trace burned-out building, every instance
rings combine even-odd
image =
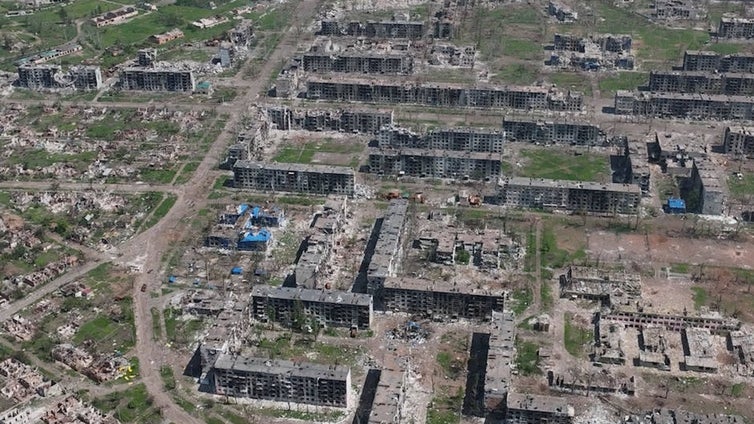
[[[101,88],[102,84],[102,75],[99,67],[93,66],[76,66],[72,67],[65,73],[60,65],[36,64],[25,64],[18,67],[18,86],[36,90],[58,88],[73,88],[79,90],[95,90]]]
[[[601,315],[600,319],[618,322],[627,327],[642,329],[644,326],[655,325],[669,331],[680,331],[686,328],[701,328],[708,329],[715,334],[727,334],[734,330],[738,330],[742,327],[740,321],[736,319],[700,316],[663,314],[644,312],[619,311],[611,311],[610,313]]]
[[[503,312],[505,292],[501,290],[478,287],[472,287],[467,284],[460,284],[449,282],[412,278],[390,277],[383,282],[381,290],[375,296],[379,298],[378,303],[383,306],[385,310],[426,316],[443,319],[456,319],[461,318],[481,320],[491,320],[493,311]]]
[[[547,422],[553,424],[571,424],[575,415],[575,410],[572,406],[568,404],[567,400],[559,397],[525,394],[511,392],[507,394],[506,405],[507,409],[505,421],[506,424],[531,424]]]
[[[296,320],[310,319],[326,327],[341,327],[367,329],[371,326],[373,310],[372,296],[367,294],[299,288],[262,286],[254,286],[251,295],[251,312],[253,317],[262,322],[279,322],[289,326],[296,324],[302,324]]]
[[[373,110],[345,109],[331,110],[333,109],[313,110],[302,109],[298,110],[291,109],[286,106],[269,106],[267,110],[267,115],[270,122],[279,130],[335,131],[339,132],[354,133],[375,134],[386,125],[393,125],[393,110],[377,111]]]
[[[385,279],[396,276],[403,254],[403,246],[405,241],[403,235],[406,223],[408,211],[408,201],[404,199],[394,199],[390,202],[379,227],[379,231],[375,245],[374,251],[370,258],[367,273],[367,292],[373,295],[381,290]]]
[[[585,267],[569,266],[565,273],[559,276],[560,298],[581,298],[599,302],[604,306],[627,305],[632,303],[641,298],[641,278],[640,274],[627,273],[623,271],[616,271],[612,272],[604,270]]]
[[[506,400],[510,386],[511,371],[514,366],[515,356],[515,316],[510,312],[492,312],[492,327],[489,337],[489,347],[487,352],[484,385],[484,409],[486,414],[500,415],[505,412]]]
[[[251,41],[254,36],[252,21],[243,18],[237,25],[228,32],[228,37],[233,46],[237,49],[247,49],[250,45]]]
[[[423,21],[404,21],[400,20],[384,21],[376,21],[358,22],[354,21],[345,23],[323,20],[320,25],[320,29],[317,35],[330,36],[365,37],[374,38],[394,38],[421,39],[424,35],[425,30]]]
[[[421,234],[415,242],[418,243],[419,247],[427,252],[427,259],[432,262],[449,265],[462,263],[461,252],[465,252],[465,261],[481,269],[496,269],[502,267],[520,253],[520,246],[509,237],[499,232],[491,230],[472,234],[444,231],[435,231]]]
[[[369,148],[369,169],[371,173],[383,175],[406,175],[426,178],[448,178],[468,180],[489,180],[496,179],[500,174],[502,162],[500,154],[496,153],[466,152],[450,150],[434,150],[403,148],[399,149],[389,149]]]
[[[316,195],[326,195],[333,194],[351,196],[354,191],[354,172],[351,168],[320,165],[272,163],[245,160],[236,162],[233,167],[234,179],[234,188],[273,192],[287,192]]]
[[[682,68],[685,71],[701,71],[712,72],[714,71],[726,73],[749,73],[754,72],[754,55],[741,53],[737,54],[723,55],[710,51],[685,51]]]
[[[641,196],[641,190],[638,186],[630,184],[602,183],[513,177],[501,181],[498,203],[511,207],[551,209],[565,210],[580,213],[603,214],[634,214],[638,212]]]
[[[591,71],[605,69],[634,69],[634,58],[631,53],[632,45],[632,38],[628,35],[615,35],[607,34],[598,36],[584,37],[568,34],[555,34],[553,47],[554,51],[545,63],[551,66],[557,66]]]
[[[709,94],[735,95],[748,96],[754,94],[754,75],[747,73],[715,73],[700,71],[651,71],[649,77],[649,91]]]
[[[406,391],[406,373],[388,369],[378,370],[374,369],[369,372],[379,372],[379,379],[369,415],[366,421],[353,421],[365,424],[395,424],[403,422],[404,414],[404,408],[403,404]]]
[[[630,184],[638,185],[641,189],[642,195],[647,196],[650,192],[650,180],[649,159],[647,143],[641,140],[626,140],[623,158],[624,172],[625,173],[623,182]]]
[[[164,65],[166,66],[142,67],[127,67],[121,70],[119,78],[119,83],[122,90],[156,91],[174,91],[191,92],[195,91],[197,86],[195,76],[193,70]]]
[[[398,149],[402,148],[478,152],[502,153],[505,141],[505,134],[498,130],[475,128],[447,128],[432,130],[423,135],[395,125],[387,125],[382,127],[377,135],[378,147],[382,149]]]
[[[717,352],[713,344],[713,338],[709,329],[701,328],[685,328],[682,333],[682,341],[684,353],[684,359],[683,368],[688,371],[715,373],[719,367],[717,359]]]
[[[746,126],[738,126],[732,127],[730,126],[725,129],[723,136],[723,146],[725,153],[747,156],[748,157],[754,155],[754,127]]]
[[[626,115],[660,117],[671,117],[705,119],[738,120],[749,120],[754,118],[754,97],[748,96],[737,96],[706,94],[678,93],[617,91],[615,96],[614,113]]]
[[[559,111],[580,111],[583,104],[583,98],[580,92],[563,92],[550,88],[534,86],[517,87],[511,86],[477,85],[473,86],[445,83],[398,82],[383,80],[327,79],[311,78],[307,81],[306,98],[314,100],[400,104],[415,104],[442,107],[475,107],[492,108],[533,109]]]
[[[703,157],[698,157],[693,160],[691,175],[685,188],[682,192],[687,208],[691,211],[707,215],[719,215],[724,214],[728,204],[728,189],[725,179],[720,171],[720,167],[707,158]]]
[[[214,393],[219,395],[286,402],[345,408],[349,406],[349,399],[351,388],[351,374],[349,368],[342,366],[321,365],[313,363],[297,362],[220,354],[215,361],[212,371]]]
[[[651,16],[656,19],[665,21],[682,20],[697,20],[706,18],[706,11],[702,5],[692,0],[654,0]]]
[[[552,121],[534,120],[527,118],[505,117],[502,123],[506,141],[529,142],[547,144],[564,144],[593,146],[606,144],[607,140],[605,135],[598,126],[586,123],[575,122],[570,119],[566,121]]]
[[[565,23],[570,23],[575,22],[578,18],[578,13],[569,6],[562,2],[558,0],[549,0],[547,8],[547,11],[550,16],[554,17],[557,21]]]
[[[661,408],[643,413],[644,414],[626,416],[624,422],[627,424],[685,424],[689,423],[700,424],[743,424],[746,422],[742,417],[737,415],[715,414],[704,414],[686,411],[679,409],[673,410],[665,408]]]
[[[345,208],[345,203],[330,198],[322,210],[315,214],[310,227],[314,232],[305,239],[294,271],[295,282],[298,287],[313,289],[321,286],[321,276],[325,270],[332,250],[333,238],[341,229],[343,224],[343,212]]]
[[[668,355],[669,343],[666,333],[663,327],[656,325],[648,325],[641,327],[639,335],[639,355],[635,360],[635,365],[643,367],[648,367],[666,371],[670,371],[671,362]]]
[[[720,38],[738,39],[749,39],[754,38],[754,19],[734,16],[723,16],[720,21],[716,36]]]
[[[372,49],[367,46],[361,49],[354,47],[350,48],[339,45],[328,39],[313,46],[301,58],[303,70],[307,72],[322,73],[328,73],[332,72],[341,73],[382,74],[407,75],[413,73],[414,67],[414,60],[412,56],[402,52],[385,52],[376,49]]]

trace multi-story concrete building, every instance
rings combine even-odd
[[[739,119],[747,120],[754,119],[754,97],[748,96],[737,96],[681,93],[662,93],[619,91],[615,94],[614,113],[619,114],[639,116],[672,117],[706,119],[721,119],[732,120]]]
[[[399,148],[425,149],[476,152],[502,153],[505,140],[505,134],[498,130],[494,130],[471,128],[454,128],[433,130],[425,134],[418,134],[410,130],[392,125],[382,127],[377,135],[378,146],[380,149]]]
[[[135,16],[139,13],[137,9],[131,6],[127,6],[103,14],[95,17],[90,20],[91,23],[97,27],[101,27],[111,25],[116,25],[122,23]]]
[[[374,250],[369,259],[367,274],[367,292],[373,294],[379,292],[386,278],[395,276],[400,266],[403,253],[404,239],[403,235],[408,211],[408,201],[404,199],[392,199],[381,222]]]
[[[513,177],[503,181],[500,188],[498,203],[512,207],[559,209],[580,213],[603,214],[634,214],[638,212],[641,196],[641,190],[638,186],[630,184],[600,183]]]
[[[36,90],[48,88],[74,88],[78,90],[95,90],[100,88],[102,84],[102,78],[100,68],[93,66],[77,66],[73,67],[67,72],[63,72],[61,66],[41,64],[37,65],[31,64],[25,64],[18,67],[18,73],[19,77],[18,82],[20,86]]]
[[[167,66],[165,67],[127,67],[122,70],[119,77],[120,87],[124,90],[163,91],[176,91],[191,92],[196,90],[197,85],[193,71],[186,69],[180,69],[175,67]]]
[[[571,424],[575,415],[575,410],[573,406],[569,405],[566,399],[557,397],[515,393],[508,393],[506,403],[507,408],[506,417],[504,421],[507,424],[538,424],[542,423],[557,424]]]
[[[703,71],[710,72],[715,71],[729,73],[750,73],[754,72],[754,55],[740,54],[723,55],[709,51],[685,51],[682,69],[685,71]]]
[[[219,395],[286,402],[345,408],[349,406],[349,400],[351,389],[351,374],[349,368],[342,366],[332,366],[301,362],[296,362],[219,354],[212,369],[214,393]]]
[[[754,19],[738,17],[723,16],[720,21],[716,35],[720,38],[738,38],[749,39],[754,38]]]
[[[336,21],[328,21],[322,20],[319,35],[330,36],[366,37],[375,38],[396,38],[419,39],[423,37],[425,30],[423,21],[399,21],[399,20],[375,22],[376,21],[340,23]]]
[[[244,189],[275,192],[289,192],[305,194],[322,195],[334,194],[352,196],[354,192],[354,181],[355,173],[351,168],[318,165],[271,163],[243,160],[235,163],[233,167],[234,179],[234,187]]]
[[[725,153],[740,155],[750,156],[754,155],[754,127],[746,126],[729,127],[725,129],[723,136],[723,145]]]
[[[582,94],[574,92],[560,92],[550,88],[531,86],[522,87],[506,86],[474,86],[440,83],[397,82],[382,80],[367,81],[362,79],[357,80],[341,79],[326,79],[310,78],[307,82],[306,98],[317,100],[406,104],[417,104],[444,107],[476,107],[491,108],[534,109],[560,111],[580,111],[583,103]]]
[[[484,320],[490,320],[494,311],[502,312],[504,304],[505,292],[501,290],[475,288],[468,285],[420,279],[392,277],[385,279],[380,291],[375,296],[379,298],[378,302],[386,310],[439,318],[462,318]]]
[[[371,326],[373,310],[372,296],[368,294],[300,288],[278,287],[260,285],[253,287],[251,295],[251,304],[252,316],[256,319],[263,322],[273,321],[282,323],[289,326],[294,324],[297,319],[308,318],[313,319],[323,326],[367,329]]]
[[[333,72],[342,73],[381,74],[407,75],[413,73],[414,65],[413,56],[402,53],[388,53],[377,50],[367,49],[344,48],[335,44],[330,40],[314,45],[313,47],[302,56],[302,65],[305,72],[325,73]]]
[[[698,157],[693,160],[691,175],[686,189],[681,188],[688,211],[709,215],[719,215],[724,214],[728,203],[728,191],[726,182],[724,177],[720,170],[720,166],[708,159],[703,157]]]
[[[690,93],[736,95],[748,96],[754,94],[754,75],[746,73],[714,73],[699,71],[651,71],[648,85],[649,91]]]
[[[487,352],[484,385],[484,410],[487,415],[499,416],[505,412],[506,400],[510,386],[511,370],[514,365],[515,355],[515,316],[510,312],[493,312],[492,329],[489,335],[489,347]]]
[[[448,178],[468,180],[489,180],[497,178],[500,174],[502,162],[500,154],[496,153],[462,152],[464,151],[412,149],[408,148],[398,149],[387,149],[371,148],[369,152],[369,166],[370,172],[382,175],[406,175],[427,178]]]
[[[506,141],[516,141],[549,144],[593,145],[604,145],[607,141],[605,135],[598,126],[590,124],[574,122],[570,120],[566,122],[559,122],[532,120],[528,118],[521,118],[505,117],[502,124]]]
[[[321,110],[294,110],[284,106],[272,106],[267,108],[267,114],[270,121],[280,130],[334,131],[352,133],[377,134],[380,129],[386,125],[393,125],[393,110],[380,111],[351,109],[345,109],[333,110],[329,109]]]
[[[669,21],[676,20],[697,20],[706,18],[706,12],[703,5],[697,3],[692,0],[655,0],[652,15],[656,19]]]

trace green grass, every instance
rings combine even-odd
[[[535,343],[521,340],[520,338],[516,338],[516,348],[517,352],[516,361],[517,369],[519,370],[520,374],[525,376],[530,375],[541,374],[538,364],[539,362],[538,352],[539,346]]]
[[[171,194],[166,197],[157,207],[152,215],[146,223],[144,228],[150,228],[156,224],[169,213],[170,210],[176,202],[177,198],[176,196]]]
[[[592,96],[592,87],[590,81],[582,73],[570,72],[556,72],[558,73],[547,74],[546,79],[557,86],[562,90],[569,90],[581,92],[586,96]]]
[[[608,161],[607,157],[589,153],[585,153],[578,156],[549,149],[539,149],[535,150],[524,150],[520,153],[528,160],[520,173],[524,177],[568,180],[585,181],[601,181],[609,179]]]
[[[463,388],[459,387],[455,393],[451,393],[452,387],[441,385],[435,389],[435,396],[428,406],[426,424],[456,424],[460,422],[461,414],[460,415],[464,394]]]
[[[553,307],[554,302],[551,283],[543,279],[540,289],[541,303],[542,308],[546,311],[548,311]]]
[[[602,97],[610,97],[614,96],[616,91],[623,90],[635,90],[639,87],[648,83],[648,74],[640,72],[621,72],[614,75],[610,75],[600,79],[599,84],[600,92]]]
[[[5,163],[9,165],[21,165],[27,169],[34,169],[47,167],[59,163],[66,163],[73,166],[77,171],[81,172],[85,171],[88,167],[97,157],[97,152],[92,151],[70,154],[48,152],[44,150],[33,150],[14,155],[7,159]]]
[[[686,29],[672,29],[653,24],[642,16],[634,13],[629,9],[616,7],[609,0],[601,0],[594,5],[599,17],[596,27],[596,33],[629,34],[634,36],[634,47],[637,51],[637,57],[647,62],[659,62],[664,64],[677,62],[685,50],[700,50],[709,39],[708,32]],[[644,69],[656,68],[653,64],[649,66],[645,63]]]
[[[676,273],[689,273],[690,271],[690,265],[686,263],[672,263],[670,267],[670,271]]]
[[[168,184],[172,182],[176,175],[177,171],[174,169],[164,169],[148,168],[144,168],[140,170],[140,180],[147,183]]]
[[[741,179],[733,176],[728,179],[728,187],[733,198],[740,200],[748,200],[746,199],[754,194],[754,173],[744,173]]]
[[[746,388],[746,384],[744,383],[736,383],[731,386],[731,394],[732,396],[737,398],[742,396]]]
[[[575,357],[585,358],[587,353],[586,347],[593,341],[594,337],[593,331],[587,328],[583,328],[573,322],[573,317],[571,313],[564,313],[564,344],[567,352]]]
[[[362,152],[365,146],[362,144],[355,142],[351,144],[347,144],[335,143],[328,140],[324,140],[320,142],[314,142],[308,143],[302,147],[286,147],[280,150],[272,161],[284,163],[301,163],[306,164],[313,162],[316,152],[349,155],[358,154]],[[325,162],[316,162],[319,163],[327,163]]]
[[[162,336],[162,331],[160,323],[160,314],[158,309],[154,307],[150,309],[152,320],[153,332],[153,336],[155,340],[159,340]]]
[[[693,293],[694,306],[697,311],[703,306],[707,304],[708,298],[708,294],[707,290],[702,287],[698,286],[694,286],[690,288]]]
[[[449,378],[455,380],[460,374],[463,370],[464,363],[456,358],[454,358],[453,354],[446,351],[441,351],[436,356],[437,363],[442,367],[444,373],[444,377]]]
[[[482,60],[489,61],[497,60],[504,55],[525,59],[536,59],[542,57],[543,27],[544,23],[543,16],[537,11],[533,5],[506,5],[506,7],[488,9],[484,7],[477,7],[472,10],[457,30],[458,44],[476,44]]]
[[[514,63],[503,67],[495,72],[491,77],[491,81],[495,83],[519,85],[530,85],[537,81],[539,74],[538,68],[529,64]]]
[[[171,367],[167,365],[160,366],[160,375],[164,386],[166,390],[170,391],[176,388],[176,382],[175,377],[173,371]]]
[[[542,45],[538,43],[525,39],[509,38],[503,41],[502,52],[504,55],[523,60],[536,60],[542,56]]]
[[[726,43],[713,43],[707,46],[707,50],[713,51],[719,54],[724,55],[728,55],[740,53],[742,52],[742,44],[736,43]]]
[[[533,301],[533,294],[531,289],[527,287],[528,288],[518,289],[511,293],[511,297],[514,302],[512,309],[515,315],[519,315],[523,313]]]
[[[288,409],[260,408],[255,408],[253,411],[255,416],[264,416],[280,418],[296,419],[306,422],[333,422],[340,419],[344,416],[344,412],[335,410],[327,412],[317,413],[315,412],[299,411]]]
[[[113,416],[121,422],[125,423],[138,422],[142,423],[155,422],[160,422],[159,411],[153,407],[153,399],[148,393],[144,384],[137,384],[124,391],[113,392],[103,397],[92,400],[92,405],[98,409],[105,412],[109,412],[113,411]]]
[[[198,319],[180,320],[178,318],[178,312],[172,309],[165,309],[163,312],[165,323],[166,338],[171,342],[175,343],[184,344],[193,340],[195,333],[201,329],[203,325],[203,321]]]

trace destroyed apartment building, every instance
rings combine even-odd
[[[321,21],[320,29],[316,35],[380,38],[392,38],[419,39],[423,38],[425,30],[423,21],[414,21],[394,19],[395,20],[375,22],[377,21],[358,22],[354,21],[346,23],[325,20]]]
[[[547,65],[578,69],[591,71],[596,70],[625,69],[629,70],[634,68],[634,58],[631,54],[632,44],[632,38],[628,35],[603,35],[584,38],[568,34],[555,34],[553,48],[554,52],[546,62]]]
[[[494,269],[511,267],[511,263],[519,253],[520,246],[507,236],[492,230],[470,234],[458,232],[450,232],[446,229],[423,232],[415,242],[419,247],[427,252],[427,259],[432,262],[447,265],[453,265],[467,261],[480,269]],[[465,260],[461,257],[461,252],[466,252],[467,256]]]
[[[572,23],[578,20],[578,13],[573,10],[572,8],[561,1],[557,0],[549,0],[548,4],[547,9],[548,14],[553,17],[558,21],[564,23]]]
[[[324,79],[312,77],[306,83],[306,99],[318,100],[396,104],[415,104],[442,107],[466,107],[531,109],[558,111],[581,111],[584,99],[580,93],[568,91],[563,92],[550,88],[535,86],[516,87],[512,86],[477,85],[473,86],[447,83],[394,82],[394,80],[373,80],[340,78],[336,79]]]
[[[34,90],[49,89],[59,89],[72,88],[78,90],[96,90],[102,87],[102,75],[99,67],[93,66],[73,66],[65,73],[60,65],[42,64],[36,64],[26,63],[18,66],[17,70],[18,74],[18,78],[17,82],[19,86]]]
[[[341,230],[344,223],[343,212],[346,206],[338,204],[338,200],[330,199],[325,205],[324,210],[316,213],[309,228],[315,232],[309,235],[302,243],[300,254],[295,266],[294,273],[296,286],[312,289],[330,286],[322,281],[326,276],[333,246],[333,239]]]
[[[342,366],[321,365],[313,363],[278,360],[219,354],[212,368],[213,393],[224,396],[241,397],[274,401],[344,408],[348,407],[351,390],[351,373],[349,368]]]
[[[353,422],[367,424],[378,424],[401,423],[404,418],[404,404],[406,395],[407,383],[406,372],[401,372],[389,369],[376,369],[372,368],[367,372],[378,380],[376,386],[373,399],[369,408],[357,412]],[[363,404],[359,404],[361,409]]]
[[[260,322],[277,322],[287,326],[302,325],[302,320],[311,319],[323,327],[342,327],[360,329],[370,329],[373,317],[373,304],[371,295],[350,292],[300,288],[261,286],[256,286],[252,289],[251,298],[251,304],[252,316]]]
[[[659,93],[622,91],[616,91],[614,107],[614,114],[655,117],[671,117],[701,119],[738,120],[749,120],[754,119],[754,99],[750,96],[737,96],[702,94],[680,93]]]
[[[602,215],[621,214],[634,214],[638,212],[641,196],[641,190],[637,185],[627,184],[585,182],[514,177],[501,180],[499,194],[498,203],[509,207],[554,210],[564,210],[576,213],[585,213]]]
[[[437,150],[459,151],[489,153],[502,153],[506,138],[505,133],[499,130],[493,130],[477,128],[445,128],[432,130],[424,134],[420,134],[396,125],[384,125],[377,134],[377,146],[381,149],[399,149],[403,148]]]
[[[650,180],[649,157],[647,143],[642,140],[633,140],[624,138],[620,141],[624,147],[622,156],[615,156],[616,164],[615,164],[613,177],[615,182],[622,182],[628,184],[633,184],[639,186],[644,197],[650,195]]]
[[[743,417],[736,415],[714,414],[702,414],[679,409],[671,410],[673,409],[661,408],[638,415],[632,415],[626,416],[623,422],[626,424],[686,424],[690,423],[699,424],[745,424]]]
[[[237,161],[253,159],[261,159],[264,148],[269,137],[269,125],[265,120],[255,121],[253,126],[239,133],[234,144],[230,145],[227,150],[225,159],[219,166],[220,169],[231,170]]]
[[[405,243],[404,232],[406,224],[408,211],[408,199],[392,199],[389,204],[383,218],[376,220],[375,227],[379,229],[373,253],[365,252],[365,261],[368,261],[367,278],[367,292],[373,296],[380,290],[386,278],[396,276],[401,264],[403,253],[403,247]]]
[[[654,19],[666,21],[681,20],[700,20],[707,18],[707,13],[703,5],[698,3],[693,0],[654,0],[651,15]]]
[[[737,39],[749,39],[754,38],[754,19],[735,16],[722,16],[719,23],[717,33],[715,34],[718,38]]]
[[[754,94],[754,74],[746,73],[724,73],[697,71],[651,71],[649,77],[648,90],[654,92],[675,92],[684,93],[717,94],[734,96],[750,96]]]
[[[710,51],[690,51],[685,51],[682,68],[683,71],[699,71],[710,72],[733,73],[750,73],[754,72],[754,55],[744,54],[744,53],[725,55]]]
[[[580,370],[564,374],[557,374],[551,370],[547,372],[548,387],[552,390],[566,393],[577,394],[585,396],[612,394],[619,394],[633,396],[636,394],[636,384],[634,376],[624,376],[616,377],[607,372],[586,370]]]
[[[328,195],[332,194],[350,196],[354,195],[354,183],[355,173],[351,168],[321,165],[282,163],[270,163],[246,160],[236,161],[233,167],[233,184],[235,188],[269,192],[286,192],[315,195]]]
[[[286,131],[291,130],[322,131],[330,131],[367,134],[377,134],[384,125],[393,125],[393,110],[377,111],[373,110],[345,109],[325,109],[319,110],[297,109],[291,109],[286,106],[269,106],[267,110],[267,117],[275,129]]]
[[[384,280],[380,288],[375,295],[375,303],[387,311],[400,312],[429,317],[436,319],[457,319],[462,318],[475,320],[488,321],[492,318],[493,311],[503,312],[505,291],[498,289],[487,288],[480,286],[475,287],[468,283],[460,283],[448,281],[401,277],[389,277]]]
[[[749,157],[754,156],[754,127],[748,126],[727,126],[723,135],[723,148],[725,153]]]
[[[460,180],[469,180],[488,181],[495,180],[500,176],[502,161],[500,153],[487,153],[446,150],[434,150],[403,148],[397,149],[389,149],[369,148],[369,172],[375,174],[400,176],[404,175],[425,178],[448,178]]]
[[[492,328],[489,334],[489,344],[485,359],[483,387],[483,410],[485,415],[496,416],[504,415],[507,396],[510,388],[511,372],[514,366],[515,354],[515,316],[510,312],[492,312]]]
[[[507,393],[506,404],[505,424],[525,424],[538,423],[561,424],[568,424],[572,423],[575,415],[575,410],[564,398],[549,396],[515,393]]]
[[[560,298],[580,298],[599,302],[602,306],[611,307],[617,305],[630,305],[641,298],[641,278],[640,274],[627,273],[623,271],[616,271],[612,272],[585,267],[570,266],[559,278]]]
[[[153,91],[173,91],[192,92],[196,90],[197,86],[194,73],[191,69],[181,67],[167,63],[160,63],[156,62],[156,51],[153,49],[143,49],[138,52],[137,62],[137,66],[131,66],[123,68],[120,72],[119,77],[119,82],[121,89],[126,90]]]
[[[688,181],[688,190],[682,190],[687,207],[690,211],[706,215],[720,215],[724,214],[728,207],[729,195],[728,187],[726,183],[724,175],[720,172],[720,166],[706,157],[698,157],[693,159],[693,163],[691,171],[691,175]]]
[[[71,54],[84,50],[80,44],[70,43],[39,53],[19,59],[14,63],[18,66],[28,64],[37,65]]]
[[[254,38],[254,34],[252,21],[243,18],[237,25],[228,32],[228,37],[233,47],[243,49],[248,49],[253,38]]]
[[[605,145],[607,141],[605,133],[597,126],[592,124],[575,122],[571,119],[567,121],[552,121],[532,120],[528,118],[505,117],[502,123],[502,128],[504,132],[506,141],[517,142],[527,142],[545,144],[562,144],[596,146]]]
[[[301,58],[303,70],[307,72],[324,73],[334,72],[339,73],[349,73],[397,75],[408,75],[414,73],[414,59],[411,55],[407,55],[405,51],[398,51],[394,53],[380,49],[367,43],[348,46],[337,44],[330,39],[325,39],[312,46],[309,51],[303,54]]]

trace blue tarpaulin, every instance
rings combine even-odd
[[[240,275],[243,273],[243,269],[240,267],[234,267],[233,269],[232,267],[231,274],[234,275]]]
[[[176,277],[171,275],[171,276],[168,277],[168,282],[171,283],[175,283],[176,281]]]

